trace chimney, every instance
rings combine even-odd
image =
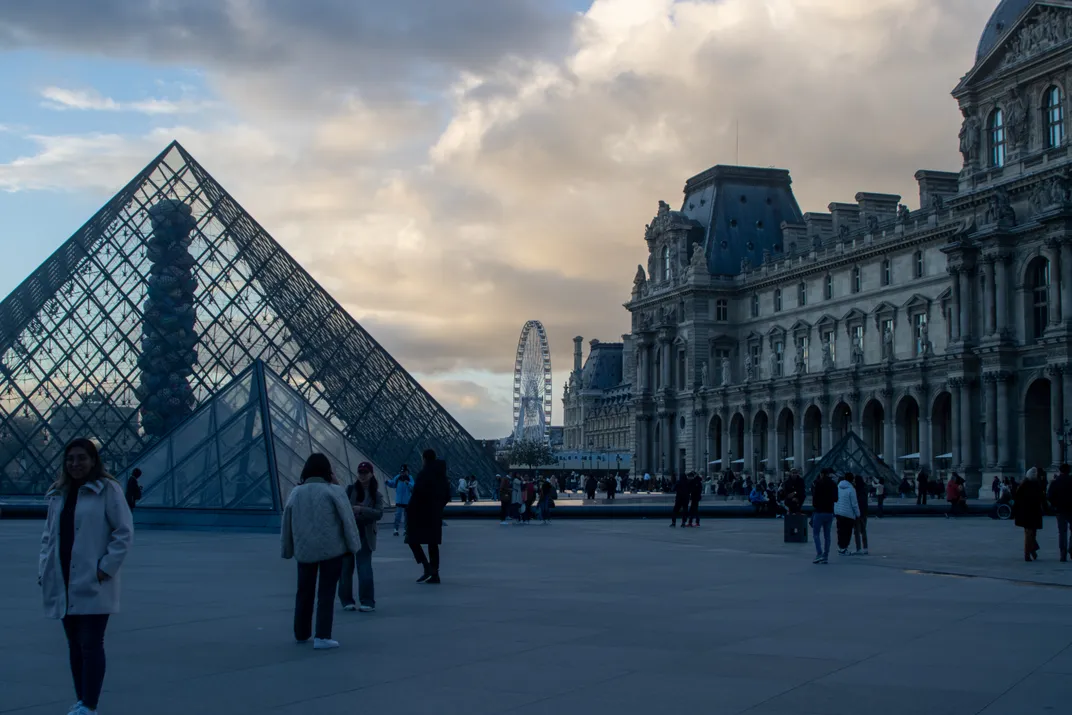
[[[955,196],[959,189],[959,173],[928,170],[920,170],[916,172],[915,177],[919,185],[920,199],[920,208],[926,210],[934,208],[934,197],[941,197],[942,201]]]
[[[579,373],[582,369],[582,351],[583,337],[579,336],[574,338],[574,371]]]

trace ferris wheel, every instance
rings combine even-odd
[[[515,362],[513,398],[513,439],[544,441],[548,438],[551,417],[552,395],[552,379],[550,353],[545,329],[539,321],[529,320],[521,331]]]

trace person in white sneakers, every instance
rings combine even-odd
[[[838,553],[844,555],[848,553],[848,548],[853,536],[854,528],[856,521],[860,516],[860,509],[852,473],[844,473],[838,484],[838,497],[834,506],[834,510],[837,526]]]
[[[339,647],[339,643],[332,639],[334,597],[342,570],[344,557],[348,553],[357,553],[362,547],[353,510],[342,487],[338,484],[327,456],[321,453],[313,453],[308,459],[302,471],[299,484],[290,492],[282,518],[282,558],[287,559],[295,558],[298,563],[298,581],[294,620],[294,635],[297,643],[306,643],[314,635],[314,649],[331,649]],[[316,628],[313,632],[314,602],[316,606]]]
[[[78,701],[70,708],[69,715],[96,715],[105,674],[104,636],[110,615],[119,612],[120,570],[132,543],[134,530],[132,517],[121,485],[103,470],[96,445],[91,440],[79,438],[66,445],[62,473],[46,494],[48,509],[39,558],[38,582],[41,587],[46,615],[61,620],[68,641],[70,666]]]
[[[364,461],[358,465],[357,480],[345,490],[353,511],[360,537],[361,549],[355,553],[344,554],[341,578],[339,582],[339,597],[345,611],[373,612],[375,608],[374,572],[372,566],[372,555],[376,548],[378,532],[378,522],[382,518],[384,509],[384,498],[374,474],[373,464]],[[355,604],[353,588],[355,565],[357,574],[359,607]]]

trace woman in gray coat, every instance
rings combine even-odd
[[[132,517],[122,489],[116,480],[104,472],[96,446],[91,440],[79,438],[66,446],[62,473],[46,494],[48,513],[41,544],[38,576],[47,616],[62,620],[68,643],[71,672],[78,700],[68,714],[95,715],[105,675],[104,635],[110,615],[118,612],[120,591],[119,572],[133,540]]]

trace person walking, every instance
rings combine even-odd
[[[332,638],[333,602],[346,554],[360,551],[361,543],[352,508],[343,487],[338,484],[327,455],[315,452],[307,460],[301,473],[299,484],[292,489],[283,512],[281,537],[283,558],[297,560],[298,581],[294,617],[294,635],[297,643],[307,643],[312,635],[316,650],[338,648],[340,643]],[[316,614],[315,631],[313,627],[314,602]]]
[[[946,518],[951,518],[956,516],[959,508],[960,498],[959,475],[954,471],[947,482],[945,488],[945,497],[950,506],[950,511],[946,514]]]
[[[607,500],[611,501],[615,499],[616,492],[618,491],[620,484],[617,478],[611,478],[606,480],[607,485],[606,489],[607,493]]]
[[[855,476],[854,485],[856,492],[860,515],[856,519],[854,526],[854,536],[857,555],[868,555],[867,521],[869,509],[869,488],[863,474]]]
[[[412,490],[413,480],[408,469],[408,465],[403,464],[398,475],[386,482],[387,487],[395,489],[395,511],[393,536],[399,536],[400,528],[405,526],[407,508]]]
[[[834,510],[838,495],[838,490],[827,469],[823,469],[813,483],[812,492],[812,500],[813,510],[812,519],[813,537],[816,550],[816,557],[813,563],[824,564],[828,562],[831,538],[831,529],[834,519]],[[823,545],[820,544],[820,534],[823,538]]]
[[[557,496],[557,491],[554,487],[551,481],[545,480],[540,483],[540,493],[538,505],[539,516],[543,524],[550,524],[551,518],[551,510],[553,506],[554,500]]]
[[[1056,515],[1058,532],[1058,545],[1061,562],[1067,562],[1068,558],[1069,535],[1072,530],[1072,469],[1068,463],[1060,465],[1058,475],[1051,483],[1048,492],[1048,497],[1051,508]]]
[[[884,513],[884,503],[886,496],[886,487],[884,481],[880,478],[875,478],[874,485],[877,507],[877,516],[881,519]]]
[[[468,505],[469,501],[469,483],[466,476],[461,476],[458,481],[458,496],[463,505]]]
[[[364,461],[358,465],[357,480],[345,490],[353,512],[361,547],[356,553],[349,552],[344,554],[338,594],[345,611],[371,612],[375,610],[375,594],[372,555],[376,548],[378,533],[378,523],[383,516],[384,498],[374,474],[373,464]],[[359,607],[355,605],[353,586],[356,565]]]
[[[837,500],[834,506],[834,510],[837,526],[838,553],[842,555],[848,554],[848,548],[852,539],[855,524],[861,513],[859,503],[852,473],[848,472],[842,475],[837,487]]]
[[[682,528],[688,526],[686,520],[689,508],[689,503],[691,491],[688,479],[682,478],[675,483],[675,499],[672,512],[672,519],[670,527],[674,529],[677,525],[678,514],[680,513],[682,522]]]
[[[515,473],[511,481],[511,514],[516,524],[522,524],[522,514],[521,507],[523,503],[523,490],[524,484],[519,474]]]
[[[929,479],[925,469],[920,468],[916,478],[917,486],[917,505],[926,505],[929,488]]]
[[[48,510],[39,552],[38,583],[41,588],[46,617],[61,620],[68,644],[70,668],[77,700],[68,715],[96,715],[106,669],[104,639],[109,617],[120,610],[120,570],[133,542],[133,520],[119,483],[104,471],[96,445],[90,439],[78,438],[66,445],[61,473],[45,495]]]
[[[450,485],[447,475],[447,464],[438,458],[434,450],[426,449],[423,453],[423,465],[417,476],[408,508],[409,524],[405,537],[417,563],[423,567],[423,573],[416,583],[439,584],[440,548],[442,541],[442,515],[444,507],[450,500]],[[427,557],[423,549],[424,544],[428,546]]]
[[[594,476],[590,475],[585,479],[585,491],[588,500],[596,500],[597,482]]]
[[[1029,562],[1038,558],[1039,545],[1037,539],[1037,533],[1043,526],[1043,517],[1044,495],[1038,477],[1038,470],[1034,466],[1027,471],[1024,481],[1017,488],[1014,499],[1013,509],[1016,526],[1024,528],[1024,559]]]
[[[688,520],[687,526],[692,527],[700,527],[699,505],[703,492],[703,480],[700,475],[694,473],[689,481],[689,497]]]
[[[137,502],[142,498],[142,490],[140,486],[139,479],[142,473],[140,469],[135,468],[128,478],[125,490],[125,498],[129,509],[133,511]]]
[[[993,491],[995,501],[999,500],[1000,491],[1001,493],[1001,482],[998,476],[994,476],[991,486],[992,493]]]
[[[511,495],[512,491],[511,480],[509,476],[496,475],[500,505],[500,525],[506,525],[510,523],[511,515]]]

